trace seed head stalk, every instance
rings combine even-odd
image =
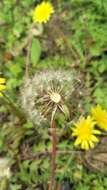
[[[56,131],[56,124],[55,120],[52,120],[51,123],[51,128],[52,142],[52,150],[51,165],[51,179],[49,187],[49,190],[54,190],[55,188],[55,183],[56,169],[56,158],[57,154],[56,147],[57,142]]]

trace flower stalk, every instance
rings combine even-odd
[[[51,180],[49,188],[49,190],[54,190],[55,186],[55,182],[56,168],[56,157],[57,153],[56,148],[57,141],[56,132],[56,122],[53,120],[51,123],[51,127],[52,141],[52,151],[51,166]]]

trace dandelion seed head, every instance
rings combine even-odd
[[[21,90],[21,97],[22,105],[24,109],[27,114],[29,119],[33,121],[37,126],[41,125],[46,122],[50,120],[49,119],[52,114],[53,110],[57,110],[59,112],[64,112],[64,105],[65,105],[69,108],[73,102],[73,98],[75,98],[73,94],[78,89],[79,90],[80,85],[80,81],[79,81],[75,72],[61,69],[57,70],[46,70],[38,72],[35,73],[34,77],[33,77],[25,82]],[[77,87],[78,82],[79,84],[77,89]]]

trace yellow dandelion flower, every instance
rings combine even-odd
[[[74,144],[76,146],[80,145],[81,148],[87,150],[91,149],[89,148],[94,148],[95,144],[95,143],[99,141],[97,137],[95,135],[102,133],[100,131],[95,129],[94,127],[96,123],[93,120],[89,115],[86,119],[83,117],[80,118],[78,122],[74,124],[76,126],[71,130],[73,131],[72,136],[76,136],[77,137]]]
[[[107,131],[107,111],[103,109],[102,109],[100,105],[96,105],[98,106],[93,107],[91,111],[92,115],[92,116],[95,120],[99,127],[104,130]]]
[[[6,82],[5,78],[0,78],[0,96],[4,95],[2,93],[2,91],[6,89],[6,87],[5,82]]]
[[[41,23],[45,23],[49,20],[52,13],[54,13],[54,9],[51,3],[49,2],[47,2],[43,1],[43,2],[36,6],[36,8],[34,10],[33,17],[33,21],[36,22]]]

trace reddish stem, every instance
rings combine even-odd
[[[55,188],[55,182],[56,168],[56,144],[57,140],[56,135],[56,125],[55,121],[52,121],[51,127],[52,133],[52,153],[51,168],[51,181],[49,186],[49,190],[54,190]]]

